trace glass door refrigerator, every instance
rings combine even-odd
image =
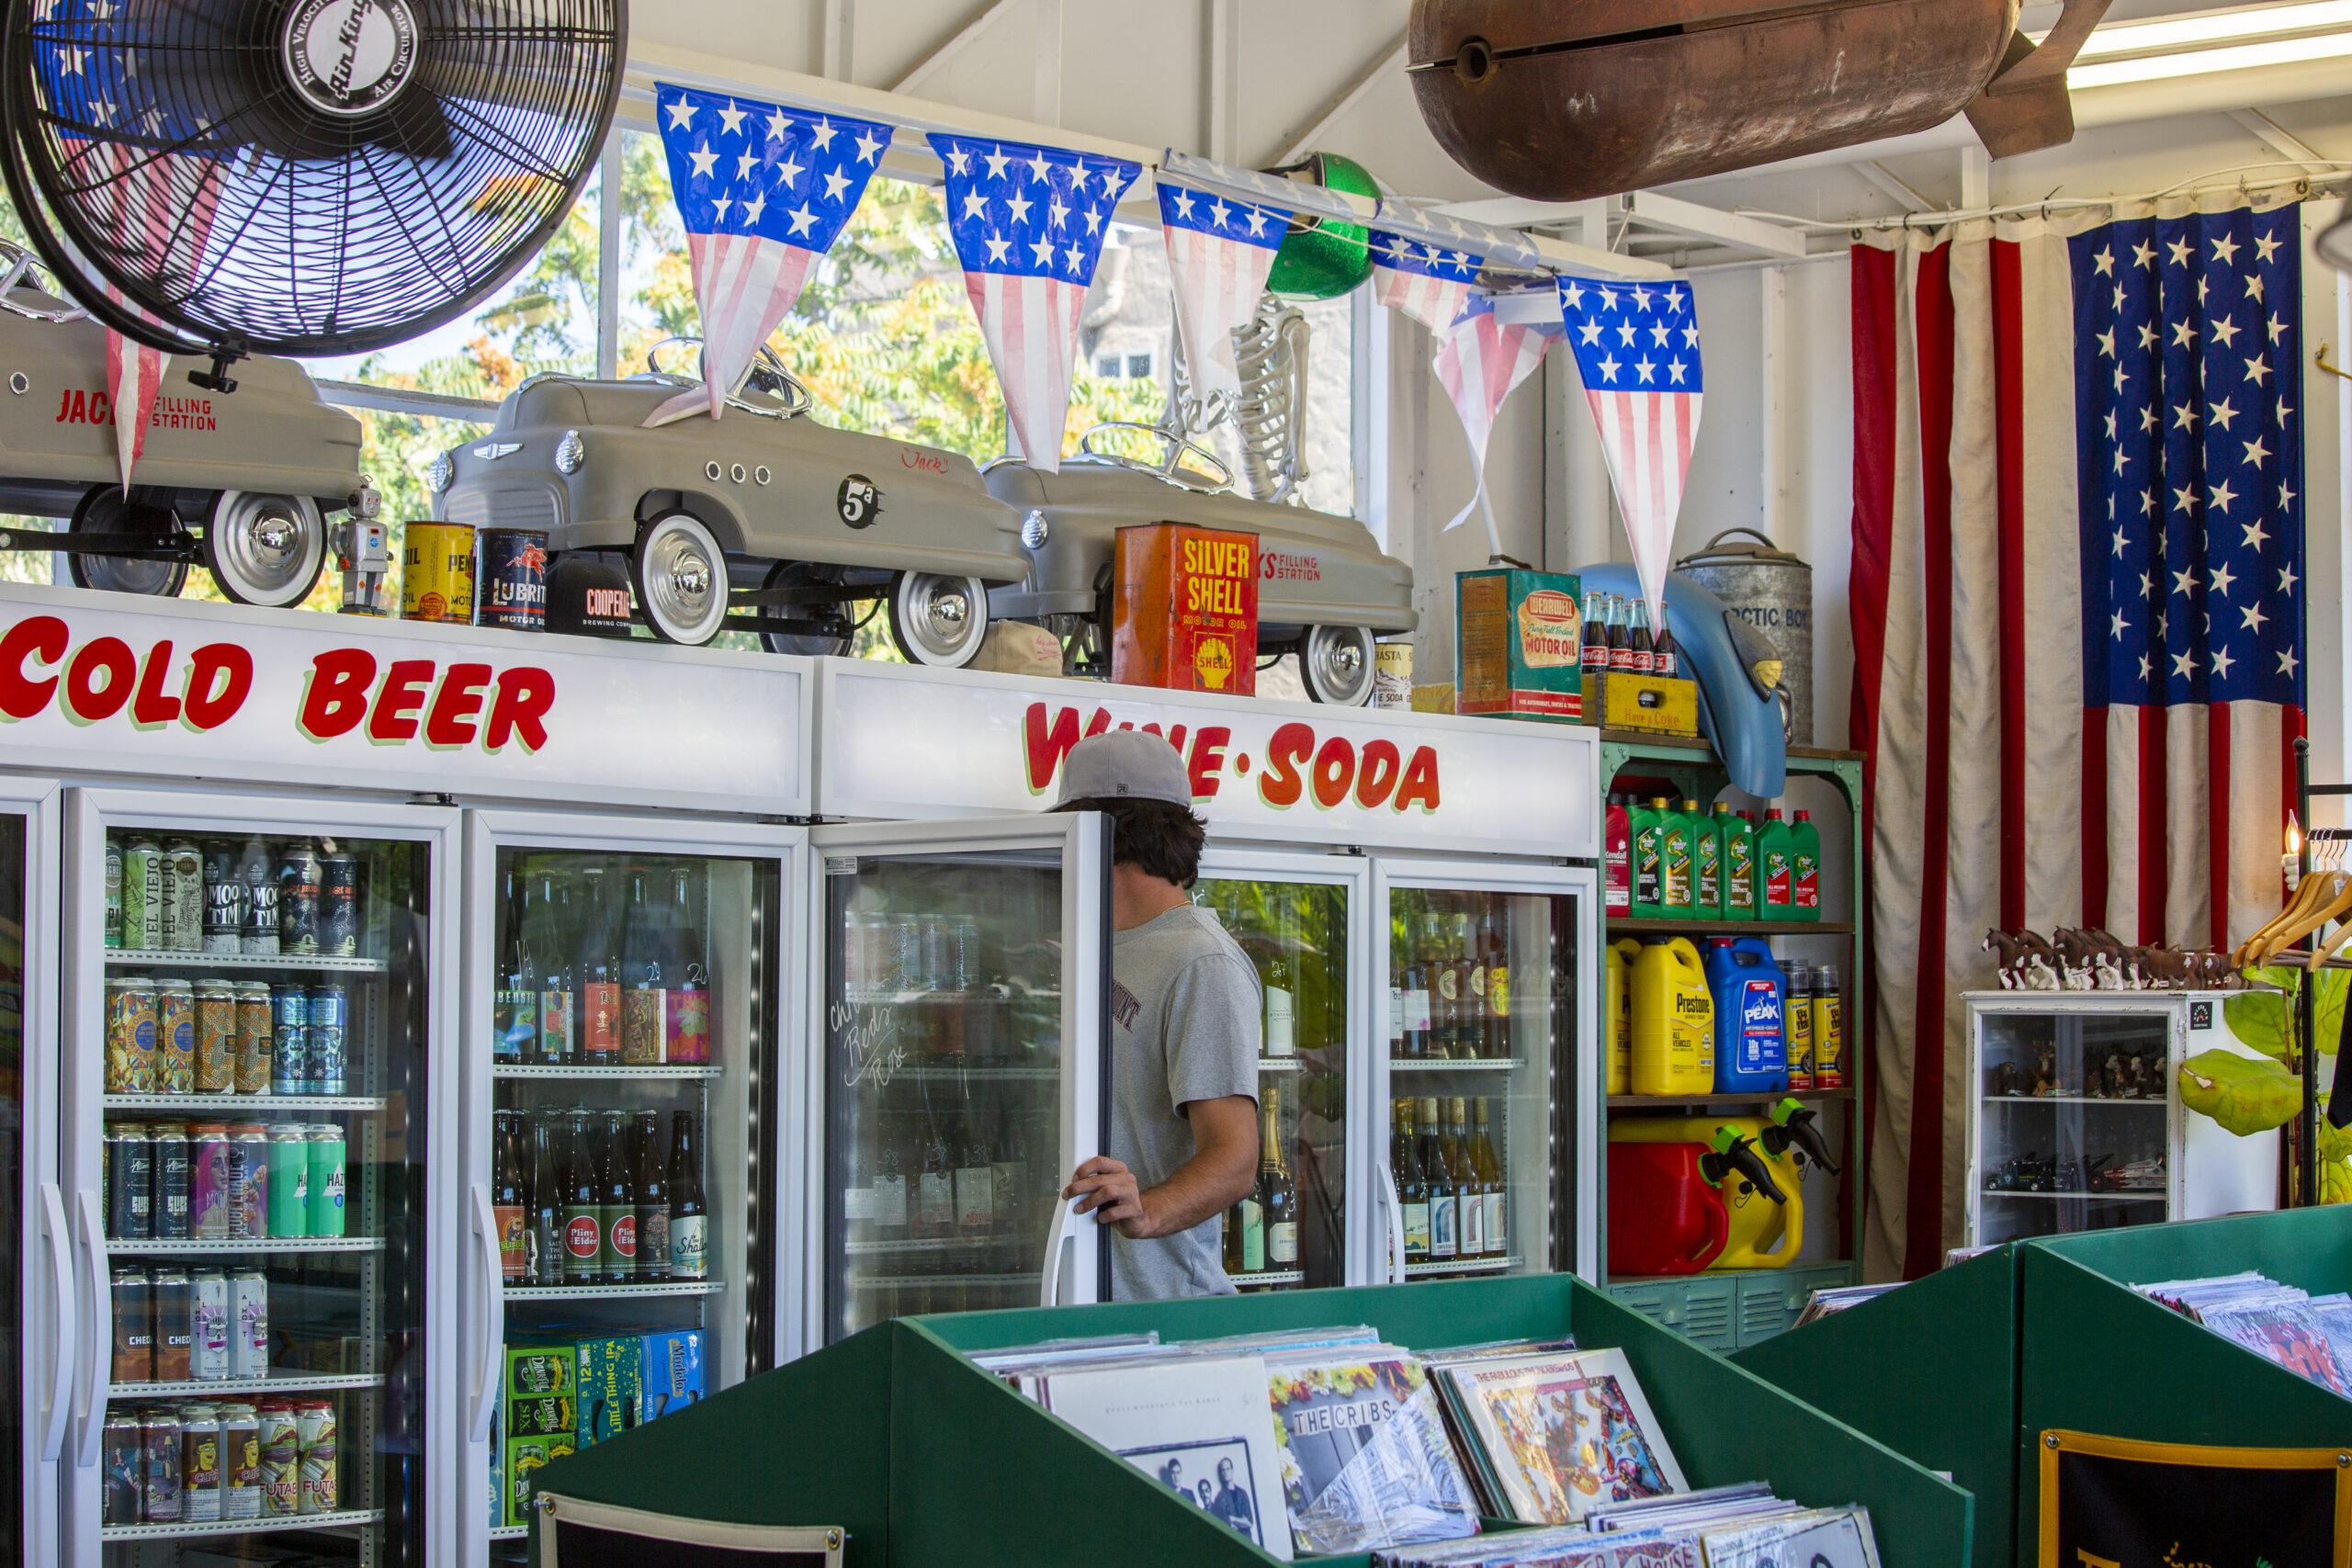
[[[45,1045],[57,1037],[55,987],[61,794],[53,781],[0,777],[0,1202],[7,1215],[0,1229],[0,1266],[12,1288],[0,1300],[0,1338],[6,1349],[0,1370],[0,1445],[7,1450],[16,1506],[0,1507],[0,1561],[31,1564],[59,1561],[58,1500],[61,1470],[72,1466],[65,1442],[74,1391],[74,1279],[69,1205],[57,1179],[58,1086]]]
[[[781,1339],[775,1184],[785,1032],[803,986],[790,968],[806,829],[743,823],[480,810],[467,818],[463,1012],[466,1245],[458,1272],[467,1329],[461,1562],[525,1562],[533,1476],[548,1461],[680,1407],[774,1364]]]
[[[1529,863],[1385,858],[1374,862],[1376,895],[1385,914],[1375,987],[1385,1001],[1385,1043],[1371,1062],[1386,1130],[1377,1188],[1388,1279],[1393,1280],[1571,1270],[1592,1278],[1597,1195],[1592,1171],[1599,1109],[1578,1091],[1577,1053],[1595,1036],[1599,905],[1591,869]]]
[[[451,1140],[455,874],[458,813],[436,806],[74,788],[64,806],[61,1185],[70,1201],[76,1274],[75,1382],[60,1495],[58,1561],[144,1568],[244,1561],[411,1565],[447,1560],[455,1503],[437,1429],[459,1371],[447,1295],[460,1212]]]
[[[1092,1223],[1058,1198],[1067,1171],[1100,1147],[1108,1000],[1108,824],[1098,813],[826,827],[811,829],[820,939],[806,1102],[812,1115],[798,1185],[805,1234],[821,1244],[793,1249],[804,1262],[808,1349],[898,1315],[1101,1300],[1105,1258]]]

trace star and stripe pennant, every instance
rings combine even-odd
[[[1496,296],[1471,295],[1435,354],[1434,371],[1460,417],[1472,457],[1476,487],[1472,500],[1444,526],[1447,532],[1465,522],[1473,509],[1483,508],[1492,556],[1501,555],[1499,536],[1484,484],[1484,464],[1495,420],[1506,398],[1535,370],[1551,344],[1564,336],[1564,322],[1550,316],[1528,324],[1506,324],[1498,318]]]
[[[1241,387],[1232,333],[1251,322],[1274,259],[1292,218],[1289,210],[1270,205],[1246,203],[1160,178],[1157,187],[1178,328],[1193,391],[1204,399],[1220,392],[1238,396]]]
[[[1485,259],[1481,255],[1457,248],[1447,248],[1412,240],[1377,228],[1371,231],[1372,288],[1379,304],[1399,310],[1431,333],[1444,333],[1459,316]]]

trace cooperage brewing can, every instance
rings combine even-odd
[[[305,1234],[313,1236],[343,1236],[345,1233],[346,1145],[343,1129],[333,1123],[316,1123],[308,1129],[308,1188],[305,1205]]]
[[[191,1377],[198,1382],[221,1381],[231,1376],[229,1296],[226,1272],[217,1267],[194,1269],[191,1275]]]
[[[152,1277],[144,1268],[118,1266],[112,1270],[109,1282],[109,1301],[113,1339],[109,1381],[117,1384],[154,1382],[154,1307]]]
[[[319,953],[325,956],[346,957],[356,956],[356,861],[352,855],[330,854],[320,857]]]
[[[345,1089],[345,1035],[348,1015],[348,989],[342,984],[322,984],[310,988],[307,1010],[308,1037],[302,1077],[303,1092],[320,1095],[342,1095]]]
[[[123,855],[121,847],[113,838],[107,838],[104,852],[104,947],[119,950],[124,944],[123,901]]]
[[[485,528],[480,532],[480,603],[478,625],[534,632],[546,630],[548,536],[545,532]]]
[[[185,1095],[194,1092],[195,1002],[192,986],[186,979],[167,978],[156,981],[155,1089],[161,1093]]]
[[[228,1280],[231,1322],[231,1377],[243,1381],[267,1376],[269,1370],[269,1320],[266,1274],[255,1268],[231,1273]]]
[[[227,1239],[230,1235],[231,1184],[230,1159],[231,1142],[225,1122],[195,1123],[190,1130],[189,1213],[192,1237],[201,1240]]]
[[[165,950],[179,952],[203,951],[205,908],[202,852],[193,841],[183,840],[174,841],[163,853],[163,935]]]
[[[187,1124],[177,1122],[153,1124],[152,1167],[153,1177],[152,1213],[154,1240],[189,1239],[190,1156]]]
[[[234,1091],[237,1045],[237,992],[234,981],[205,977],[195,982],[196,1039],[194,1082],[197,1094],[227,1094]]]
[[[339,1508],[339,1462],[335,1413],[333,1404],[323,1398],[302,1401],[296,1408],[297,1438],[300,1454],[300,1514],[334,1513]]]
[[[472,624],[474,604],[474,528],[468,525],[417,521],[408,523],[404,530],[401,617],[404,619],[463,625]]]
[[[132,976],[107,980],[105,1089],[107,1093],[149,1094],[155,1092],[156,1010],[156,986],[150,978]]]
[[[239,1094],[267,1095],[272,1089],[272,1010],[269,986],[263,982],[243,982],[236,987],[238,1028],[235,1087]]]
[[[257,1405],[262,1512],[264,1517],[291,1517],[300,1511],[300,1448],[298,1424],[293,1402],[283,1398],[264,1398]]]
[[[268,1130],[263,1124],[247,1122],[232,1125],[230,1130],[230,1202],[229,1233],[232,1239],[265,1239],[269,1234],[267,1202],[269,1152]]]
[[[279,1123],[269,1130],[269,1159],[266,1199],[269,1235],[274,1238],[301,1237],[307,1234],[308,1181],[310,1154],[307,1127],[298,1123]]]
[[[135,841],[123,855],[122,880],[124,946],[141,951],[156,951],[162,948],[164,890],[161,846],[150,838]]]
[[[274,986],[270,987],[273,1033],[270,1086],[273,1094],[287,1095],[306,1093],[304,1079],[308,1069],[310,1002],[304,989],[299,986]]]
[[[144,1445],[139,1418],[126,1410],[110,1411],[105,1425],[102,1450],[103,1481],[102,1523],[106,1525],[135,1525],[142,1522],[141,1495],[143,1491]]]
[[[107,1125],[105,1171],[107,1231],[110,1239],[144,1240],[153,1237],[153,1147],[146,1124],[135,1122],[111,1122]]]
[[[255,1518],[261,1514],[259,1430],[255,1408],[250,1402],[224,1402],[220,1406],[221,1517],[225,1519]]]
[[[247,918],[248,891],[237,870],[238,859],[234,845],[216,840],[206,851],[204,861],[205,894],[204,952],[219,954],[236,954],[243,952],[242,940]]]
[[[170,1406],[147,1406],[140,1412],[143,1450],[144,1490],[143,1523],[175,1523],[182,1519],[182,1464],[180,1423]]]

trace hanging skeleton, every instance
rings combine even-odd
[[[1171,333],[1174,384],[1160,427],[1180,437],[1203,436],[1221,423],[1232,423],[1240,450],[1242,478],[1252,499],[1303,506],[1303,489],[1310,474],[1305,456],[1310,327],[1302,312],[1269,293],[1261,295],[1253,321],[1233,333],[1241,383],[1238,398],[1218,393],[1203,398],[1194,392],[1179,333]]]

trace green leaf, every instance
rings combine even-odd
[[[2245,1045],[2284,1063],[2290,1055],[2290,996],[2280,991],[2249,990],[2232,994],[2224,1003],[2224,1018],[2232,1032]],[[2268,972],[2248,970],[2249,977],[2268,977]]]
[[[2322,970],[2314,990],[2315,1014],[2313,1048],[2320,1056],[2335,1056],[2342,1030],[2347,995],[2352,993],[2352,971]]]
[[[2191,1111],[2206,1115],[2234,1134],[2242,1136],[2276,1129],[2296,1116],[2303,1104],[2301,1079],[2277,1061],[2245,1056],[2217,1047],[2184,1061],[2178,1072],[2183,1101]]]

